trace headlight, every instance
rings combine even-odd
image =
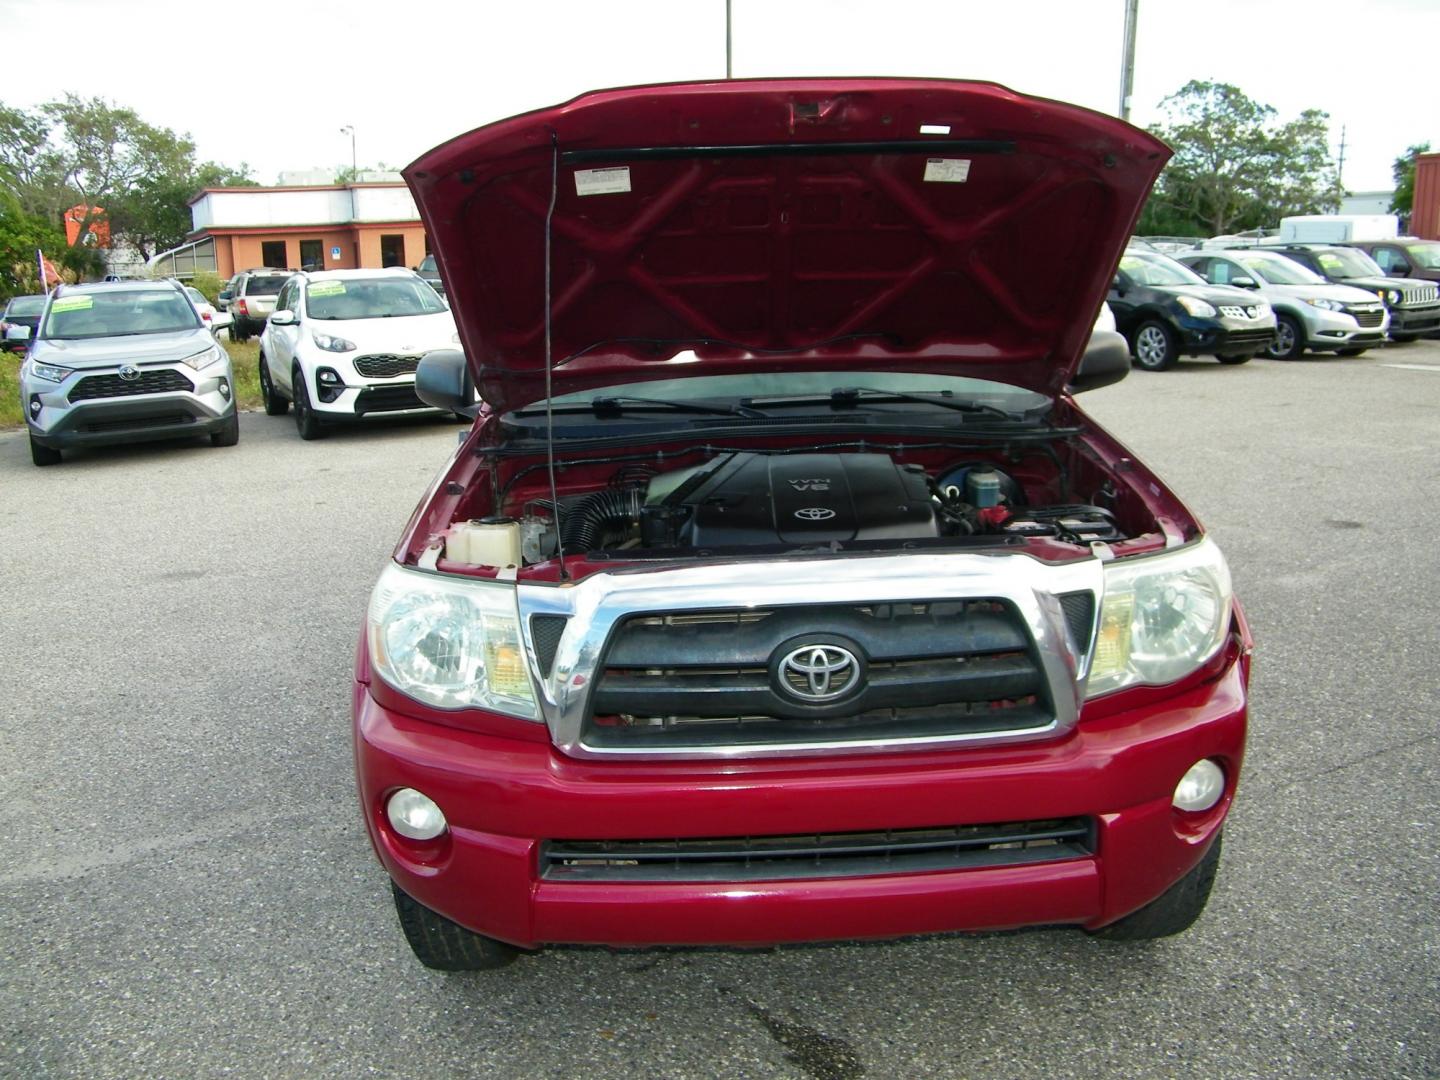
[[[183,363],[195,370],[200,370],[225,359],[227,355],[222,347],[214,345],[183,359]]]
[[[1391,290],[1387,290],[1383,298],[1387,303],[1393,305],[1399,303],[1403,295],[1397,290]]]
[[[1208,539],[1173,553],[1106,564],[1099,634],[1087,687],[1090,697],[1134,685],[1164,685],[1185,677],[1215,655],[1225,640],[1231,617],[1232,592],[1228,567],[1217,546]]]
[[[72,369],[32,361],[30,363],[30,370],[33,375],[43,380],[58,383],[62,382],[72,373]]]
[[[367,622],[371,661],[376,673],[395,689],[424,703],[444,709],[482,708],[527,719],[539,718],[521,639],[514,587],[483,581],[462,581],[407,570],[391,563],[382,574],[372,595]]]
[[[1305,298],[1304,302],[1317,308],[1332,311],[1343,311],[1344,307],[1343,303],[1333,300],[1325,298]]]
[[[347,339],[319,333],[313,333],[312,338],[317,347],[326,351],[338,353],[353,351],[358,347],[353,342]]]
[[[1217,313],[1217,309],[1206,301],[1193,297],[1182,295],[1176,297],[1177,302],[1190,316],[1203,317],[1214,317]]]

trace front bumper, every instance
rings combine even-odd
[[[1390,312],[1391,319],[1390,328],[1391,336],[1428,333],[1440,329],[1440,303],[1412,307],[1391,307]]]
[[[1273,316],[1268,315],[1262,318],[1250,319],[1224,316],[1213,318],[1184,317],[1181,321],[1181,351],[1186,355],[1255,355],[1269,347],[1274,339],[1276,325]]]
[[[80,378],[95,372],[81,372],[59,385],[26,380],[21,386],[21,401],[30,435],[38,445],[56,449],[93,445],[109,445],[200,436],[220,429],[234,415],[233,384],[228,364],[199,373],[186,372],[195,385],[194,392],[180,391],[94,399],[71,403],[67,396],[70,387]],[[32,412],[31,399],[38,397],[40,412]]]
[[[355,682],[353,703],[357,778],[367,829],[380,860],[399,887],[428,907],[475,931],[526,948],[554,942],[618,945],[755,945],[1063,924],[1102,927],[1157,898],[1204,856],[1227,814],[1241,766],[1246,731],[1248,663],[1238,629],[1217,675],[1180,693],[1105,716],[1092,708],[1067,735],[1047,743],[902,754],[712,762],[592,762],[567,758],[546,742],[498,737],[417,720],[377,703],[365,682]],[[1093,854],[1042,863],[800,880],[575,882],[546,879],[540,872],[540,848],[545,840],[769,836],[917,828],[1086,816],[1095,824]],[[450,823],[450,833],[428,846],[396,836],[383,815],[384,797],[400,786],[415,787],[437,801]],[[1224,762],[1228,791],[1215,809],[1185,816],[1170,806],[1174,786],[1191,764],[1206,756]]]
[[[1305,324],[1306,344],[1310,349],[1318,351],[1383,344],[1389,327],[1389,316],[1385,316],[1379,326],[1366,328],[1360,327],[1355,318],[1349,314],[1303,305],[1300,314]]]

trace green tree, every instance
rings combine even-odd
[[[238,170],[209,161],[196,167],[192,160],[177,160],[166,170],[147,175],[106,206],[112,237],[130,244],[146,261],[157,253],[180,245],[194,227],[188,201],[202,188],[254,184],[247,165],[242,164]]]
[[[65,249],[65,238],[58,228],[37,215],[26,213],[17,198],[8,191],[0,191],[0,300],[6,300],[13,295],[37,292],[39,288],[36,252],[41,249],[52,258]]]
[[[1393,161],[1393,175],[1395,183],[1395,189],[1390,208],[1392,212],[1408,217],[1412,213],[1414,194],[1416,163],[1415,159],[1420,155],[1431,152],[1431,144],[1427,142],[1409,146],[1404,153]]]
[[[1151,130],[1173,147],[1174,155],[1159,180],[1140,222],[1141,233],[1227,232],[1276,224],[1282,216],[1336,210],[1342,193],[1328,151],[1328,115],[1318,110],[1307,110],[1295,119],[1281,123],[1274,108],[1252,100],[1235,85],[1193,80],[1160,103],[1164,119]]]

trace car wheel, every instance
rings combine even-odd
[[[230,336],[233,343],[242,344],[248,341],[250,336],[241,320],[237,317],[232,321],[230,329]]]
[[[239,431],[238,410],[233,412],[227,422],[218,429],[211,432],[210,437],[212,446],[219,447],[226,447],[235,446],[239,440]]]
[[[1305,348],[1305,337],[1303,329],[1296,319],[1288,315],[1278,315],[1275,338],[1266,351],[1268,356],[1277,359],[1290,360],[1299,358]]]
[[[1179,356],[1173,332],[1161,322],[1149,321],[1140,325],[1135,332],[1132,349],[1136,363],[1145,370],[1160,371],[1173,367]]]
[[[48,466],[62,463],[62,451],[39,444],[31,434],[29,441],[33,464],[37,466]]]
[[[307,387],[302,373],[298,367],[292,373],[292,388],[295,420],[298,434],[302,440],[309,441],[324,437],[324,422],[316,415],[311,406]]]
[[[1361,355],[1367,351],[1367,347],[1355,347],[1337,350],[1337,355],[1343,357],[1353,357]]]
[[[258,360],[258,374],[261,392],[266,413],[271,416],[282,416],[289,410],[289,401],[281,395],[273,384],[268,369],[266,358],[262,351]]]
[[[1215,358],[1222,364],[1229,365],[1238,365],[1246,363],[1253,359],[1253,355],[1249,354],[1244,354],[1240,355],[1220,355]]]
[[[1205,909],[1217,873],[1223,837],[1218,832],[1209,851],[1193,869],[1156,900],[1129,915],[1090,933],[1099,938],[1116,941],[1145,941],[1181,933],[1192,925]]]
[[[402,930],[417,959],[426,967],[443,971],[467,971],[496,969],[508,965],[516,959],[520,951],[509,945],[467,930],[417,902],[392,882],[393,898]]]

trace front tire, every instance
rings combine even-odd
[[[1173,332],[1160,321],[1147,321],[1136,330],[1132,344],[1132,350],[1136,363],[1142,368],[1149,371],[1162,371],[1173,367],[1178,359],[1178,349]]]
[[[216,431],[211,432],[210,437],[213,447],[229,447],[237,445],[239,440],[239,431],[238,410],[233,413],[225,424]]]
[[[275,387],[269,373],[266,358],[262,351],[258,360],[258,376],[266,414],[270,416],[282,416],[289,410],[289,401],[281,395]]]
[[[62,460],[62,452],[50,447],[44,446],[36,441],[32,434],[29,439],[33,465],[38,466],[47,466],[59,464]]]
[[[497,969],[513,962],[520,952],[514,947],[468,930],[429,909],[405,893],[391,881],[393,897],[402,930],[417,959],[426,967],[442,971],[468,971]]]
[[[1306,346],[1306,340],[1303,328],[1297,320],[1290,315],[1278,315],[1275,339],[1265,352],[1274,359],[1289,360],[1299,359]]]
[[[297,366],[292,372],[292,388],[295,418],[298,434],[302,440],[309,441],[321,438],[325,435],[324,423],[315,413],[311,405],[307,386],[302,372]]]
[[[1109,925],[1090,932],[1093,936],[1112,941],[1144,941],[1175,935],[1188,929],[1204,911],[1218,870],[1223,836],[1217,833],[1209,851],[1196,866],[1156,900]]]

